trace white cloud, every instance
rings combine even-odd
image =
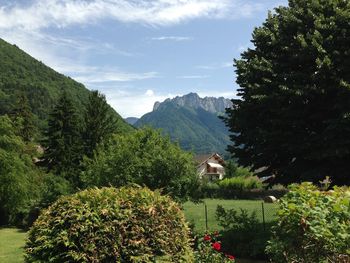
[[[209,70],[212,70],[226,68],[232,68],[233,66],[233,62],[224,62],[220,63],[214,63],[207,65],[199,65],[194,68]]]
[[[108,102],[123,118],[130,117],[140,117],[144,115],[144,114],[153,110],[153,106],[156,101],[163,101],[168,98],[172,98],[179,94],[157,94],[151,89],[144,91],[134,92],[130,92],[131,87],[129,90],[114,88],[116,89],[101,89],[106,96]]]
[[[160,37],[154,37],[150,39],[155,40],[163,41],[165,40],[176,41],[186,41],[194,39],[190,37],[174,36],[162,36]]]
[[[178,76],[177,78],[182,79],[201,79],[208,78],[211,76],[205,75],[186,75],[182,76]]]
[[[131,81],[149,79],[158,77],[158,72],[131,73],[129,72],[124,72],[117,69],[109,68],[90,67],[86,67],[86,69],[82,68],[82,69],[87,71],[83,72],[78,72],[76,71],[72,72],[74,79],[75,79],[86,84],[92,83],[113,82],[124,82]]]
[[[262,10],[262,4],[240,0],[134,0],[92,0],[88,1],[80,0],[35,0],[30,4],[22,5],[22,6],[14,4],[0,7],[0,28],[5,29],[12,29],[17,28],[29,30],[35,30],[52,26],[60,28],[75,24],[90,24],[102,19],[108,18],[122,22],[131,23],[129,22],[158,26],[163,26],[175,24],[185,21],[198,18],[228,18],[232,19],[246,17],[251,17],[256,12]]]
[[[145,92],[146,97],[147,96],[154,96],[154,91],[149,89]]]

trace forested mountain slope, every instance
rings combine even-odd
[[[229,142],[228,130],[222,121],[218,116],[224,108],[230,105],[229,100],[222,98],[217,99],[212,97],[201,99],[196,93],[191,93],[182,97],[177,97],[173,99],[168,99],[162,103],[156,102],[153,111],[144,115],[136,122],[135,127],[141,127],[147,125],[156,128],[160,128],[164,134],[168,134],[173,141],[178,141],[181,147],[185,150],[192,150],[196,153],[203,153],[218,152],[225,155],[225,150]]]
[[[48,115],[62,92],[65,91],[70,95],[78,111],[82,112],[87,101],[90,91],[84,87],[84,85],[75,81],[74,80],[59,73],[30,56],[15,45],[12,45],[1,39],[0,40],[0,115],[7,114],[11,114],[16,107],[17,99],[20,94],[25,94],[29,102],[32,111],[34,115],[35,125],[41,130],[46,126]],[[118,120],[120,130],[124,131],[133,130],[130,126],[124,122],[120,115],[111,108],[111,111]]]

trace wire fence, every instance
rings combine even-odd
[[[185,205],[185,211],[188,221],[192,223],[197,231],[198,232],[208,232],[222,229],[219,223],[218,219],[216,215],[217,207],[222,206],[225,210],[229,210],[233,209],[237,211],[237,213],[241,213],[242,210],[247,212],[248,215],[255,213],[256,218],[260,224],[259,225],[265,230],[269,230],[272,224],[276,219],[276,213],[279,206],[275,203],[265,203],[261,201],[247,200],[228,200],[210,199],[206,199],[203,203],[197,204],[189,203]]]

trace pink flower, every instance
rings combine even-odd
[[[212,245],[213,249],[217,251],[220,251],[221,247],[221,244],[218,242],[214,242]]]

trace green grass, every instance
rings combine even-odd
[[[261,201],[243,200],[231,200],[209,199],[205,199],[203,203],[195,204],[191,202],[185,202],[184,207],[185,215],[188,221],[194,223],[196,232],[206,232],[205,221],[205,215],[204,202],[207,206],[208,214],[208,231],[220,230],[215,218],[215,213],[217,205],[221,205],[228,210],[232,208],[239,209],[241,208],[246,209],[250,212],[257,211],[258,219],[262,221],[262,214]],[[0,262],[9,263],[23,263],[23,247],[25,243],[26,233],[18,229],[12,228],[0,228]],[[274,218],[273,214],[275,211],[277,206],[274,204],[265,204],[265,219],[267,223]],[[239,263],[261,262],[263,261],[251,261],[249,260],[245,261],[238,260]]]
[[[210,199],[203,199],[204,203],[196,204],[192,202],[187,202],[184,204],[184,208],[186,219],[195,226],[195,231],[200,233],[206,231],[205,208],[205,204],[207,205],[208,219],[208,230],[210,231],[221,230],[220,226],[216,223],[215,213],[217,205],[221,205],[226,209],[231,209],[233,208],[238,210],[242,208],[248,210],[251,214],[251,212],[256,211],[257,216],[260,221],[263,222],[262,209],[262,201],[256,200],[232,200]],[[265,222],[271,222],[274,218],[274,214],[276,210],[277,206],[276,204],[270,204],[264,203],[265,218]]]
[[[9,263],[18,263],[23,262],[24,258],[23,257],[23,249],[25,242],[26,234],[27,233],[23,231],[15,228],[0,228],[0,262]]]

